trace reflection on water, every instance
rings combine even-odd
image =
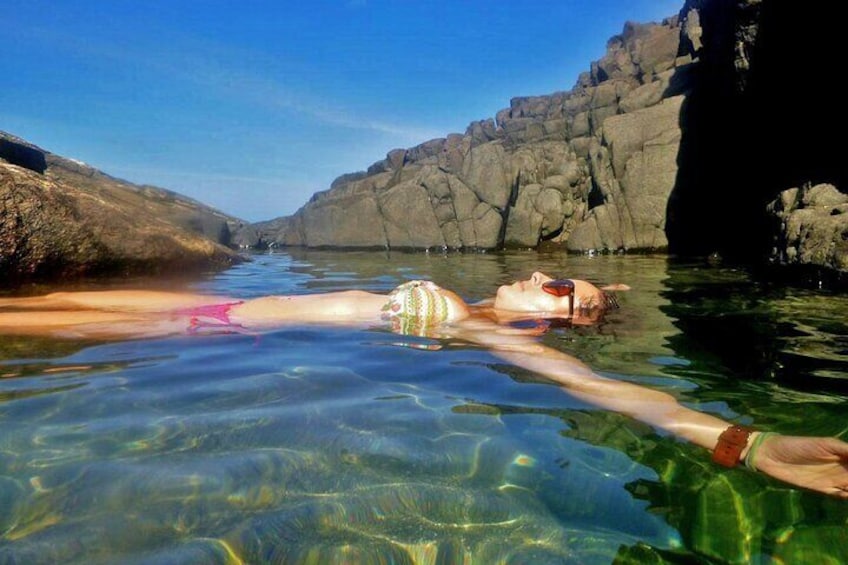
[[[0,348],[0,563],[565,563],[656,562],[846,561],[848,505],[784,486],[741,469],[714,468],[703,450],[674,440],[636,421],[582,404],[521,369],[505,365],[477,347],[445,342],[439,350],[397,346],[397,337],[380,328],[358,331],[302,327],[278,330],[261,336],[207,336],[96,344],[17,339]],[[195,285],[201,290],[245,297],[361,288],[386,292],[408,278],[430,278],[472,301],[487,297],[500,285],[538,270],[605,283],[626,282],[634,289],[621,295],[622,307],[596,328],[558,329],[544,336],[545,343],[576,355],[604,374],[663,389],[683,400],[732,420],[748,414],[758,426],[785,432],[845,434],[845,324],[848,302],[844,296],[767,287],[741,271],[672,264],[658,257],[571,257],[536,252],[462,255],[305,252],[264,256]],[[436,345],[426,338],[407,338],[412,345]]]

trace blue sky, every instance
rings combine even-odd
[[[604,53],[607,39],[621,31],[625,21],[657,21],[678,12],[684,0],[439,1],[338,0],[334,1],[266,1],[6,0],[0,10],[0,38],[4,47],[0,60],[0,128],[57,154],[77,159],[130,182],[166,187],[252,222],[294,213],[315,191],[324,190],[340,174],[364,169],[394,148],[407,147],[454,132],[464,132],[469,122],[494,116],[513,96],[536,95],[571,89],[580,73]]]

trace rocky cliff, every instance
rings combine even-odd
[[[338,178],[328,191],[317,194],[293,216],[256,226],[267,242],[284,245],[407,248],[496,248],[504,246],[534,247],[544,240],[562,243],[572,250],[603,249],[667,249],[665,206],[675,182],[681,133],[679,119],[693,61],[689,55],[680,56],[681,27],[676,16],[658,24],[627,24],[622,34],[610,40],[606,56],[580,77],[573,90],[542,96],[516,98],[494,118],[471,123],[465,133],[428,141],[412,148],[394,150],[366,171]]]
[[[126,183],[0,132],[0,283],[47,275],[158,270],[174,267],[228,264],[238,258],[227,246],[270,245],[324,247],[476,249],[537,246],[548,241],[574,252],[605,250],[666,250],[679,254],[712,254],[787,265],[817,265],[847,274],[848,212],[840,199],[848,185],[840,137],[846,107],[834,99],[831,79],[838,72],[841,30],[838,3],[816,0],[801,3],[772,0],[686,0],[679,14],[655,24],[626,23],[621,34],[609,40],[605,55],[580,76],[572,90],[540,96],[516,97],[492,119],[472,122],[464,133],[455,133],[406,149],[396,149],[364,171],[343,175],[292,215],[251,226],[168,191]]]
[[[838,143],[826,141],[838,133],[831,117],[842,117],[843,105],[827,103],[827,87],[814,86],[837,69],[839,49],[829,45],[841,36],[835,7],[822,0],[800,3],[754,0],[687,0],[679,14],[655,24],[626,24],[621,34],[609,40],[606,54],[566,92],[515,99],[494,118],[471,123],[466,131],[394,151],[365,171],[341,176],[327,191],[318,193],[292,216],[255,225],[265,243],[278,245],[401,248],[466,248],[533,247],[550,240],[572,251],[609,250],[667,250],[683,254],[719,253],[742,258],[764,258],[776,241],[787,241],[787,236],[774,233],[774,206],[768,207],[785,190],[823,182],[845,188],[845,168]],[[776,248],[772,259],[782,261],[789,255]]]
[[[60,157],[9,134],[0,132],[0,286],[8,286],[28,280],[96,274],[159,273],[168,270],[204,269],[229,265],[240,260],[238,255],[228,247],[231,231],[241,229],[243,223],[199,203],[166,190],[148,186],[137,186],[106,175],[82,163]]]

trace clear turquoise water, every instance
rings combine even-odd
[[[319,327],[291,327],[259,335],[198,336],[105,343],[0,338],[0,563],[588,563],[795,562],[839,563],[848,561],[848,504],[790,488],[742,469],[722,470],[710,464],[706,453],[622,416],[584,405],[525,371],[507,365],[476,346],[397,336],[383,329],[347,330]],[[627,282],[634,289],[619,296],[623,306],[598,327],[551,331],[543,341],[579,357],[601,373],[670,391],[684,402],[727,418],[782,432],[848,436],[848,330],[848,296],[766,284],[735,268],[673,263],[662,257],[628,256],[576,257],[530,252],[463,255],[296,252],[254,256],[254,261],[191,284],[195,290],[246,297],[352,289],[387,291],[409,278],[430,278],[473,301],[490,295],[498,285],[530,274],[534,269],[601,282]]]

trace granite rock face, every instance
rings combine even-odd
[[[574,250],[607,249],[664,249],[669,245],[664,233],[667,201],[676,177],[675,157],[680,143],[680,113],[690,60],[678,57],[680,33],[677,17],[658,24],[627,24],[622,34],[610,40],[606,56],[592,65],[572,90],[551,95],[513,98],[509,107],[497,113],[496,118],[471,123],[464,133],[428,141],[412,148],[394,150],[364,172],[341,176],[328,190],[317,194],[293,216],[255,225],[259,238],[267,244],[322,247],[481,249],[536,246],[543,241],[562,243]]]
[[[241,222],[189,199],[159,188],[133,185],[108,176],[84,164],[54,155],[11,135],[0,132],[0,285],[6,286],[29,280],[98,274],[136,274],[227,266],[241,259],[229,247],[231,230],[242,226]]]

